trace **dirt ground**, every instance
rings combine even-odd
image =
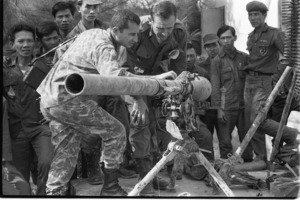
[[[160,197],[164,198],[181,196],[200,197],[201,199],[212,198],[217,199],[218,197],[223,198],[227,196],[221,191],[217,194],[213,193],[213,189],[207,185],[205,181],[200,181],[194,180],[187,176],[188,175],[183,175],[183,180],[176,180],[176,192],[172,193],[165,191],[156,191],[156,197]],[[86,197],[99,196],[102,185],[91,185],[87,183],[85,179],[71,180],[72,190],[71,189],[72,195],[77,196]],[[273,196],[268,189],[260,190],[251,189],[242,185],[238,185],[231,189],[235,196],[243,199],[252,198],[268,198],[273,199]],[[125,179],[119,178],[120,184],[127,192],[130,192],[138,182],[138,178],[130,179]],[[267,170],[262,171],[248,172],[251,176],[265,180],[267,176]],[[234,129],[232,142],[234,150],[238,147],[240,143],[235,129]],[[214,136],[214,151],[216,159],[220,157],[218,145],[218,140],[215,133]],[[168,180],[167,172],[165,170],[159,173],[160,175]],[[288,171],[286,170],[274,170],[276,171],[270,174],[278,174]],[[31,184],[34,190],[37,189],[35,185]],[[271,150],[267,148],[269,152]]]
[[[214,195],[212,187],[207,186],[205,181],[200,181],[194,180],[187,176],[183,174],[183,180],[176,180],[176,192],[172,193],[165,191],[156,191],[156,197],[175,197],[179,195],[186,196],[206,198],[214,197],[215,198],[219,197],[223,198],[227,196],[221,191]],[[81,179],[77,180],[72,180],[72,186],[76,190],[72,192],[76,194],[76,196],[99,196],[102,185],[96,186],[89,185],[85,180]],[[260,197],[272,197],[272,194],[270,194],[269,190],[254,190],[242,185],[231,188],[235,196],[243,198],[247,197],[251,198]],[[128,192],[130,192],[138,182],[137,178],[132,179],[120,179],[120,185]],[[256,177],[262,179],[266,179],[267,175],[267,171],[260,171],[256,172],[249,172],[249,174]],[[220,157],[218,145],[218,140],[215,133],[214,136],[214,145],[215,159]],[[233,136],[232,143],[234,147],[234,150],[239,146],[239,140],[235,130]],[[160,172],[160,175],[168,180],[167,173],[165,169],[164,171]]]
[[[177,180],[175,188],[176,188],[176,192],[172,193],[165,191],[156,191],[156,197],[175,197],[179,195],[181,196],[202,197],[200,198],[211,197],[215,198],[220,197],[227,197],[221,190],[218,194],[213,194],[213,191],[211,187],[208,187],[204,181],[200,181],[194,180],[185,175],[184,175],[182,180]],[[80,179],[72,182],[72,184],[76,190],[76,196],[99,196],[102,185],[94,186],[88,184],[85,180]],[[269,190],[257,190],[251,189],[241,185],[242,186],[236,186],[231,189],[235,196],[244,198],[247,197],[251,198],[260,197],[272,197],[272,194],[270,194]],[[130,192],[138,181],[138,178],[132,179],[120,179],[120,185],[128,192]],[[263,171],[261,172],[249,173],[256,177],[262,177],[260,178],[266,177],[267,172]],[[160,176],[167,178],[166,172],[161,172]]]

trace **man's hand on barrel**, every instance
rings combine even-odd
[[[134,98],[133,108],[132,109],[131,114],[132,122],[138,124],[142,122],[143,123],[145,123],[145,117],[146,111],[149,111],[147,106],[143,99],[144,98]]]
[[[170,78],[174,80],[175,78],[176,80],[177,74],[173,71],[170,71],[163,73],[155,76],[155,78],[160,79],[165,79]]]

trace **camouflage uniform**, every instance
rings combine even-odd
[[[81,97],[76,97],[70,101],[64,103],[58,106],[46,109],[42,106],[41,108],[44,115],[51,120],[50,124],[50,128],[52,132],[52,142],[55,147],[55,155],[52,162],[49,173],[47,185],[47,193],[51,192],[55,192],[56,187],[61,191],[66,191],[68,182],[71,178],[76,166],[82,136],[92,134],[96,134],[102,137],[102,149],[101,162],[104,162],[106,168],[118,168],[119,164],[123,161],[123,156],[122,156],[126,143],[125,129],[121,123],[98,105],[95,100],[91,100],[91,96],[85,96]]]
[[[79,35],[68,49],[54,66],[48,74],[37,90],[41,95],[41,110],[44,116],[50,120],[50,126],[52,133],[52,142],[55,147],[55,154],[50,169],[47,185],[47,194],[64,194],[68,188],[67,184],[69,181],[75,168],[80,147],[81,138],[91,134],[96,134],[102,137],[102,152],[101,159],[104,163],[105,168],[110,169],[118,168],[119,164],[123,161],[123,153],[125,148],[126,142],[125,128],[121,123],[101,107],[98,106],[97,100],[101,96],[72,96],[66,92],[63,85],[67,75],[74,73],[83,73],[107,75],[127,75],[126,69],[120,67],[126,60],[126,49],[121,46],[117,46],[109,31],[98,29],[92,29],[86,31]]]

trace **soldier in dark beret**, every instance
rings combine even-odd
[[[246,10],[249,12],[255,11],[259,11],[264,14],[268,11],[268,10],[267,6],[263,3],[258,1],[251,1],[253,2],[249,2],[246,7]]]
[[[248,122],[249,128],[262,106],[272,91],[272,78],[275,71],[276,73],[280,53],[283,54],[284,48],[284,37],[282,32],[276,28],[268,26],[265,22],[268,9],[266,5],[257,1],[253,1],[247,4],[246,8],[248,12],[248,18],[254,30],[249,34],[247,44],[247,49],[249,52],[249,59],[248,64],[244,68],[246,75],[244,94],[246,114],[244,115],[249,116]],[[265,133],[275,138],[279,124],[273,120],[267,118],[266,120],[262,122],[252,139],[251,144],[256,155],[256,159],[266,160],[267,157],[265,143]],[[286,146],[293,146],[295,143],[298,130],[284,126],[282,141],[286,143]]]

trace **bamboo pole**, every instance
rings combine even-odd
[[[222,190],[225,194],[226,196],[230,196],[231,197],[235,196],[231,189],[230,189],[222,178],[210,163],[200,151],[197,154],[196,152],[196,156],[200,162],[201,162],[208,172],[212,177],[214,180]]]
[[[160,160],[150,171],[138,184],[136,184],[134,188],[127,196],[138,196],[141,191],[143,190],[146,185],[150,183],[151,179],[152,181],[153,179],[164,166],[165,164],[173,159],[177,153],[176,151],[172,150],[166,155],[163,155],[163,156]]]
[[[292,100],[294,95],[294,91],[296,80],[297,74],[294,72],[291,84],[289,91],[284,108],[282,116],[280,122],[278,130],[276,135],[274,145],[271,154],[270,159],[270,163],[274,162],[276,154],[278,153],[278,148],[283,132],[284,125],[286,124],[287,119],[289,112]]]

